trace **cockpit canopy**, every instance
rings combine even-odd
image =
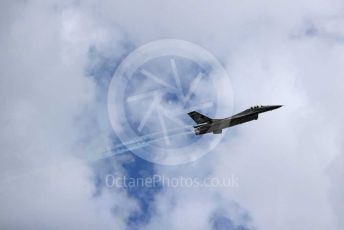
[[[250,108],[250,110],[259,109],[257,108],[262,108],[264,106],[261,105],[259,106],[254,106]]]

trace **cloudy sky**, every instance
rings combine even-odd
[[[233,229],[237,230],[256,229],[270,230],[281,229],[344,229],[344,140],[343,136],[344,60],[344,2],[339,0],[257,1],[220,0],[210,3],[206,1],[109,1],[63,1],[5,0],[0,2],[0,103],[1,107],[0,224],[0,229],[162,229]],[[194,155],[185,164],[163,165],[155,163],[166,149],[180,157],[182,148],[198,141],[205,143],[213,137],[209,135],[200,140],[190,135],[165,137],[147,146],[137,145],[133,150],[123,142],[123,135],[128,138],[124,125],[133,129],[136,136],[175,127],[177,123],[192,125],[193,121],[184,114],[167,118],[161,111],[178,111],[182,100],[166,89],[173,83],[179,85],[174,77],[172,58],[178,68],[181,93],[187,95],[200,70],[197,63],[174,57],[157,58],[140,66],[141,70],[128,70],[141,77],[127,82],[115,111],[123,111],[126,119],[114,124],[114,114],[108,112],[108,90],[122,79],[113,78],[123,62],[145,44],[164,39],[173,39],[189,42],[213,55],[229,76],[230,83],[217,88],[206,68],[202,70],[205,80],[190,97],[193,104],[202,101],[228,91],[234,96],[217,98],[214,103],[219,114],[208,108],[202,111],[210,115],[221,114],[224,105],[235,113],[254,105],[283,104],[283,108],[260,116],[258,120],[233,128],[222,134],[220,142],[205,154],[199,154],[200,148],[189,148],[187,154]],[[232,186],[172,186],[162,183],[152,186],[110,186],[108,178],[144,179],[157,177],[170,179],[193,178],[201,181],[207,178],[232,179]],[[137,102],[132,96],[158,91],[158,96]],[[161,106],[152,112],[143,125],[142,121],[153,102]],[[137,156],[143,149],[153,160],[147,161]],[[152,81],[142,70],[152,71],[159,78]],[[145,49],[142,55],[150,55]]]

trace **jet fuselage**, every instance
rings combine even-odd
[[[255,106],[241,112],[230,117],[225,118],[221,119],[213,119],[206,117],[206,116],[195,111],[188,113],[189,116],[198,124],[194,126],[194,131],[196,135],[199,135],[207,133],[211,133],[218,134],[222,133],[223,129],[237,125],[254,120],[257,120],[259,114],[265,112],[273,110],[282,107],[279,105],[274,106]]]

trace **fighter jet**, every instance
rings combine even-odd
[[[212,119],[202,114],[195,111],[189,112],[188,115],[198,124],[194,126],[194,133],[197,135],[201,135],[206,133],[221,134],[223,129],[237,125],[254,120],[257,120],[259,114],[265,112],[273,110],[281,107],[283,105],[275,105],[271,106],[254,106],[239,113],[227,118],[219,119]]]

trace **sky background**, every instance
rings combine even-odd
[[[0,229],[147,229],[191,229],[261,229],[265,230],[286,229],[344,229],[344,155],[343,122],[344,112],[342,100],[344,96],[344,2],[339,0],[259,1],[218,0],[211,3],[205,1],[90,1],[55,1],[5,0],[0,2],[0,103],[1,107],[0,170]],[[160,39],[180,39],[200,45],[219,60],[230,77],[234,97],[233,112],[239,112],[253,105],[284,104],[283,108],[260,116],[258,120],[230,129],[215,149],[196,161],[176,166],[166,166],[150,163],[129,152],[96,160],[120,141],[110,124],[107,108],[107,95],[110,82],[117,68],[127,55],[142,45]],[[238,178],[239,186],[231,188],[217,186],[206,188],[171,187],[165,186],[124,188],[106,187],[105,175],[119,175],[136,178],[158,175],[169,177],[227,178],[234,174]],[[137,111],[145,111],[146,105],[142,104]]]

